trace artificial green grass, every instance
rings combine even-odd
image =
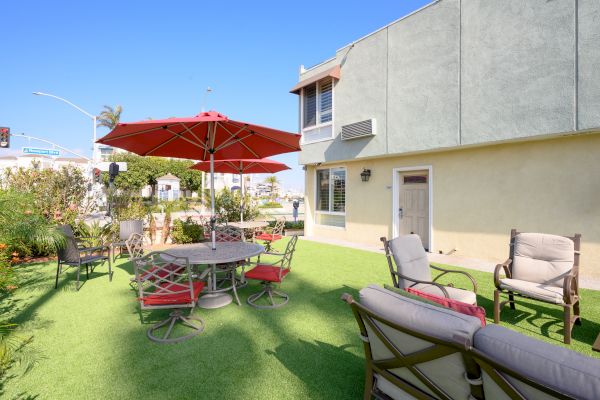
[[[32,334],[39,362],[29,373],[6,380],[0,388],[2,398],[75,399],[185,399],[189,398],[264,399],[348,399],[361,397],[364,383],[364,357],[356,323],[348,306],[339,299],[345,291],[357,297],[358,290],[370,283],[390,283],[390,278],[384,256],[380,254],[300,240],[298,244],[291,274],[284,281],[281,289],[290,295],[289,304],[277,310],[257,310],[244,303],[240,308],[234,304],[215,310],[196,309],[195,314],[205,319],[207,329],[201,335],[177,345],[160,345],[147,340],[146,333],[149,324],[162,319],[167,312],[145,312],[141,321],[135,292],[130,288],[131,264],[123,261],[116,266],[113,282],[109,284],[105,266],[99,266],[79,292],[75,292],[74,271],[61,275],[58,290],[53,290],[55,263],[40,263],[18,267],[23,284],[13,295],[0,303],[3,315],[20,324],[22,334]],[[502,325],[562,346],[562,313],[560,308],[522,300],[514,311],[506,307],[502,315]],[[600,329],[600,292],[582,290],[584,325],[574,329],[572,349],[590,355],[592,343]],[[492,318],[492,274],[469,270],[479,283],[478,301]],[[242,301],[260,289],[253,283],[240,291]],[[279,243],[276,248],[283,249],[284,243]]]

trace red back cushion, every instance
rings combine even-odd
[[[427,293],[411,288],[406,288],[408,292],[423,298],[434,302],[449,308],[457,312],[467,315],[473,316],[479,318],[481,322],[482,328],[487,324],[485,319],[486,315],[484,308],[480,306],[472,305],[455,300]]]

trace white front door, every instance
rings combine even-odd
[[[400,235],[415,234],[419,235],[426,250],[429,250],[429,180],[428,171],[409,171],[400,173],[399,181],[399,207],[398,211],[399,225],[399,231]]]

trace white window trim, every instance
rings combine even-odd
[[[325,226],[330,227],[329,225],[321,225],[316,222],[316,215],[318,214],[333,215],[346,216],[346,211],[342,212],[317,210],[318,204],[317,200],[318,192],[318,185],[317,172],[321,170],[329,170],[331,176],[332,171],[337,171],[341,170],[345,171],[346,180],[347,182],[347,168],[340,166],[334,166],[336,167],[322,168],[316,168],[314,174],[314,185],[315,211],[314,209],[315,217],[315,225],[321,226]],[[333,185],[329,184],[329,200],[333,199]],[[344,196],[344,202],[346,199],[346,190]],[[329,209],[332,205],[330,200]],[[345,204],[345,211],[346,209],[346,202]]]
[[[331,112],[332,116],[331,121],[324,123],[319,123],[320,119],[320,112],[319,108],[320,102],[320,85],[322,80],[316,82],[317,97],[316,112],[317,123],[313,126],[304,128],[304,98],[305,88],[303,87],[300,92],[300,126],[302,135],[301,136],[301,144],[307,144],[333,140],[335,136],[333,128],[333,123],[335,120],[335,80],[330,77],[332,85],[332,110]],[[332,126],[331,137],[309,141],[305,141],[305,134],[303,133],[329,126]]]

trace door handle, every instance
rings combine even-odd
[[[399,216],[401,220],[403,217],[403,209],[401,206],[399,209]]]

